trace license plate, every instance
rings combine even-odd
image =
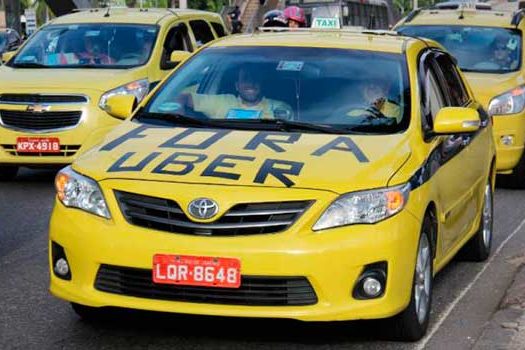
[[[233,258],[207,257],[178,255],[155,254],[153,258],[153,282],[161,284],[188,285],[225,288],[239,288],[241,283],[240,264],[240,260]]]
[[[60,145],[59,138],[52,138],[30,137],[18,137],[17,139],[16,148],[17,152],[30,153],[60,153]]]

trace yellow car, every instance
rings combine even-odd
[[[459,66],[464,73],[472,88],[475,96],[494,119],[494,135],[497,151],[497,170],[501,177],[502,183],[510,187],[525,188],[525,68],[522,63],[525,22],[523,18],[524,11],[515,14],[504,12],[467,9],[453,10],[432,10],[415,11],[397,25],[396,30],[405,35],[425,37],[440,42],[457,60]]]
[[[219,15],[200,11],[116,9],[85,11],[57,18],[34,34],[18,52],[5,54],[6,65],[0,67],[0,181],[14,178],[20,166],[67,165],[83,152],[99,142],[108,131],[122,121],[107,109],[106,101],[112,95],[134,95],[138,102],[189,53],[206,43],[226,34],[224,23]]]
[[[50,223],[49,250],[52,294],[73,303],[74,310],[83,317],[97,316],[98,308],[109,306],[181,313],[249,317],[289,318],[310,321],[392,318],[396,336],[409,340],[419,339],[427,328],[431,303],[433,275],[443,268],[463,246],[465,255],[480,262],[489,256],[492,234],[492,201],[495,151],[489,119],[478,111],[479,106],[450,56],[433,42],[391,35],[313,32],[267,33],[227,38],[213,43],[185,61],[142,102],[135,114],[108,134],[102,142],[56,175],[57,198]],[[106,103],[112,112],[127,118],[135,101],[132,96],[111,96]],[[461,103],[452,100],[450,85],[461,94]],[[444,80],[442,69],[449,69],[455,73]]]

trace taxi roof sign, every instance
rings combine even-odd
[[[340,23],[340,21],[338,17],[331,17],[333,18],[325,17],[317,17],[313,19],[311,27],[313,28],[322,29],[337,29],[341,28]]]

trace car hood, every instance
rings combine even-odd
[[[345,135],[277,132],[271,131],[247,131],[223,129],[171,128],[160,128],[128,121],[113,130],[103,143],[87,152],[72,165],[75,170],[98,181],[109,179],[134,179],[138,180],[247,186],[289,187],[325,190],[339,193],[386,186],[389,180],[410,156],[410,150],[407,134],[380,135]]]
[[[482,104],[484,108],[488,111],[489,104],[492,98],[507,92],[521,85],[525,84],[524,78],[520,72],[509,73],[505,74],[497,74],[479,73],[469,72],[465,74],[477,100]]]
[[[95,90],[104,92],[132,81],[136,76],[140,76],[140,73],[134,73],[137,69],[132,70],[126,69],[119,70],[115,69],[56,69],[52,68],[40,69],[14,68],[6,66],[0,66],[0,81],[2,82],[0,90],[5,90],[1,87],[9,88],[7,92],[12,92],[18,89],[29,90],[33,89],[37,92],[42,93],[49,89],[54,90],[58,89],[63,91],[84,89]],[[147,77],[145,71],[141,78]]]

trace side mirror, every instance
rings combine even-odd
[[[133,111],[136,106],[136,100],[135,96],[131,95],[113,95],[107,99],[105,107],[106,112],[112,116],[116,118],[122,119],[126,119],[131,116]]]
[[[470,108],[458,107],[445,107],[439,111],[434,121],[434,134],[452,134],[474,132],[480,128],[481,122],[478,111]]]
[[[5,63],[9,61],[16,53],[16,51],[10,51],[2,54],[2,62]]]
[[[191,53],[186,51],[180,50],[176,50],[172,52],[170,56],[170,62],[173,63],[178,63],[183,61],[188,58],[191,54]]]

